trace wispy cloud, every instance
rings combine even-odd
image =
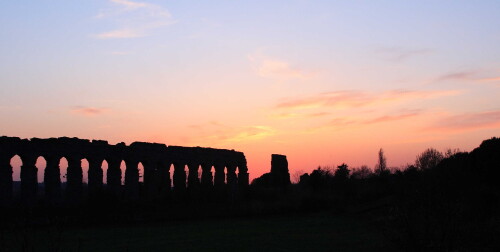
[[[109,0],[114,3],[119,4],[127,8],[128,9],[135,9],[145,7],[149,4],[143,3],[130,1],[124,0]]]
[[[327,116],[331,114],[332,113],[326,112],[319,112],[315,113],[280,113],[271,115],[270,117],[276,119],[280,119],[299,118],[315,118]]]
[[[411,49],[399,47],[383,47],[376,49],[375,52],[380,55],[384,58],[388,60],[395,61],[403,61],[415,56],[430,54],[434,52],[434,50],[426,48],[415,49]]]
[[[350,128],[355,127],[361,127],[370,125],[390,122],[403,120],[420,116],[423,114],[423,110],[414,110],[392,114],[375,117],[367,119],[354,117],[350,116],[342,117],[338,117],[334,118],[326,123],[319,126],[310,128],[305,131],[308,133],[316,132],[322,130],[326,130],[337,129],[337,130]]]
[[[451,133],[476,130],[490,128],[500,128],[500,110],[495,110],[493,111],[486,111],[470,113],[466,113],[462,114],[449,116],[442,118],[433,125],[425,129],[427,131],[434,131],[446,133]]]
[[[275,129],[268,126],[261,125],[243,126],[239,126],[235,127],[226,125],[219,122],[212,121],[204,124],[189,125],[188,127],[195,130],[194,135],[199,134],[189,142],[199,145],[208,145],[221,146],[230,143],[250,141],[260,140],[273,135],[276,133]]]
[[[429,83],[436,82],[443,82],[456,81],[474,83],[500,83],[500,77],[494,73],[488,71],[484,72],[475,70],[468,70],[464,71],[460,71],[452,72],[439,76]],[[493,75],[493,77],[484,77],[489,75],[489,76]]]
[[[108,109],[104,108],[88,107],[80,106],[76,106],[70,109],[70,111],[71,113],[79,115],[88,116],[93,116],[102,114],[108,111]]]
[[[303,69],[296,65],[286,61],[279,59],[271,58],[267,56],[260,54],[256,54],[252,55],[248,55],[248,58],[252,64],[255,71],[257,75],[267,78],[280,79],[303,79],[312,76],[312,73]]]
[[[492,77],[490,78],[482,78],[477,80],[477,81],[482,82],[500,82],[500,77]]]
[[[293,99],[289,99],[276,105],[277,108],[307,108],[328,107],[343,108],[364,107],[370,105],[387,103],[420,99],[427,99],[445,96],[452,96],[462,93],[458,90],[446,90],[424,91],[398,90],[393,90],[377,94],[358,91],[339,91],[329,92],[307,97],[302,97]]]
[[[444,81],[463,80],[474,80],[474,77],[477,73],[473,71],[457,71],[459,72],[454,72],[443,75],[437,78],[437,81]]]
[[[100,39],[125,38],[132,38],[141,37],[145,35],[142,32],[142,31],[131,29],[122,29],[120,30],[115,30],[107,32],[104,32],[96,35],[95,37]]]
[[[116,23],[117,28],[115,29],[95,34],[94,37],[98,39],[118,39],[142,37],[146,36],[155,29],[175,23],[175,21],[168,10],[160,6],[151,3],[130,1],[126,0],[108,0],[114,5],[113,8],[102,11],[95,17],[101,19],[110,19]]]
[[[368,124],[381,123],[394,121],[401,120],[418,116],[421,114],[421,111],[416,110],[416,111],[402,114],[392,115],[387,115],[379,117],[374,118],[363,122],[363,124]]]
[[[259,126],[254,126],[246,127],[238,129],[230,135],[223,137],[222,139],[228,142],[239,142],[251,140],[258,140],[275,134],[275,130],[270,127],[266,126],[261,126],[257,125]]]

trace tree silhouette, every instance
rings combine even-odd
[[[348,169],[348,165],[344,163],[343,164],[337,167],[337,169],[334,174],[335,179],[342,181],[344,181],[348,179],[349,177],[350,170]]]
[[[384,154],[384,152],[382,148],[380,148],[378,155],[378,164],[376,166],[376,172],[377,174],[381,174],[385,172],[386,172],[387,169],[386,158]]]
[[[419,155],[417,157],[415,162],[415,166],[421,170],[425,170],[436,167],[441,161],[444,157],[442,153],[437,150],[433,148],[429,148],[423,152]]]
[[[369,177],[373,174],[372,170],[365,165],[360,166],[362,167],[352,169],[351,178],[356,179],[365,179]]]

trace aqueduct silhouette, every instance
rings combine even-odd
[[[59,162],[64,157],[68,162],[67,173],[66,196],[77,199],[81,197],[83,184],[83,173],[81,163],[83,159],[87,160],[89,165],[88,174],[88,185],[89,197],[94,193],[99,193],[103,188],[103,160],[108,163],[106,187],[108,191],[117,192],[121,190],[121,172],[120,165],[122,161],[126,163],[124,192],[128,199],[138,199],[140,188],[138,164],[142,163],[144,168],[143,183],[143,194],[148,198],[157,198],[168,194],[171,190],[170,167],[173,166],[173,190],[178,192],[196,188],[204,189],[209,188],[226,187],[232,190],[239,190],[248,186],[249,182],[249,176],[245,157],[243,153],[231,150],[195,147],[165,146],[165,144],[134,142],[128,146],[123,143],[111,145],[106,141],[98,140],[90,140],[66,137],[43,139],[36,138],[24,139],[2,136],[0,140],[0,202],[10,201],[13,196],[13,184],[11,160],[16,154],[22,159],[21,174],[21,197],[29,202],[36,198],[38,188],[36,160],[41,156],[47,161],[44,173],[45,198],[52,199],[61,197],[61,184]],[[200,181],[198,172],[200,165],[202,172]],[[189,167],[186,177],[185,166]],[[215,171],[215,177],[212,172],[212,166]]]

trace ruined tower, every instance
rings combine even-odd
[[[271,174],[274,186],[283,187],[281,186],[286,186],[290,184],[290,176],[288,168],[288,164],[287,159],[285,155],[276,154],[272,154],[271,167]]]

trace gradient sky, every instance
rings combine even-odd
[[[386,151],[388,166],[401,166],[414,161],[417,154],[429,147],[440,149],[453,148],[469,151],[486,139],[500,134],[500,1],[216,1],[102,0],[72,1],[63,0],[41,1],[0,1],[0,135],[43,138],[64,136],[107,140],[111,143],[141,141],[159,142],[169,145],[196,146],[235,149],[246,153],[251,179],[269,171],[271,153],[287,154],[291,176],[299,171],[308,172],[320,165],[338,165],[345,161],[351,168],[363,165],[374,167],[380,147]]]

